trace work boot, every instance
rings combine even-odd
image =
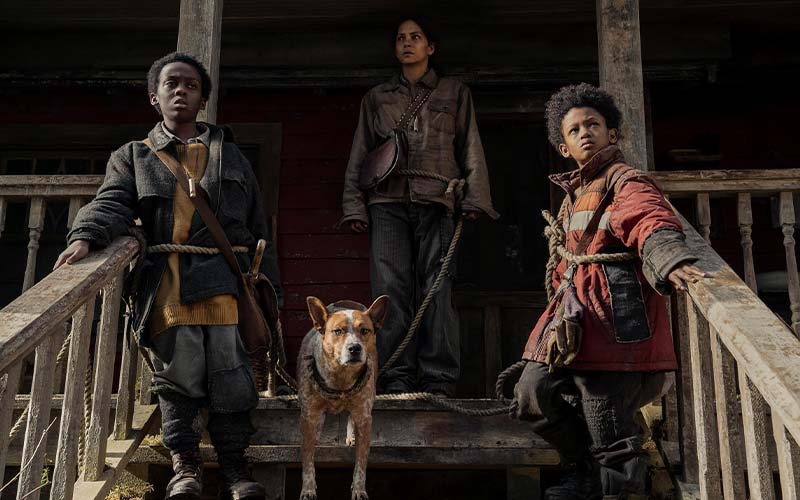
[[[248,469],[247,461],[244,455],[244,451],[239,452],[231,452],[217,456],[224,482],[221,493],[220,498],[224,500],[265,500],[266,492],[262,485],[252,479]]]
[[[587,454],[575,463],[574,469],[563,475],[559,485],[548,488],[545,492],[545,500],[599,500],[603,498],[602,487],[599,476],[599,471],[590,455]]]
[[[201,498],[202,486],[202,459],[198,447],[190,450],[181,452],[171,452],[173,467],[175,474],[166,487],[166,500],[198,500]]]

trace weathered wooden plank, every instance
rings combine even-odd
[[[67,223],[67,229],[71,231],[73,224],[78,212],[85,202],[85,199],[80,197],[71,197],[69,200],[68,216]]]
[[[662,189],[673,197],[693,197],[698,192],[705,192],[717,194],[729,194],[748,193],[762,196],[783,191],[800,191],[800,169],[730,170],[715,169],[711,170],[687,171],[658,171],[649,173],[656,181]]]
[[[36,356],[31,394],[30,408],[28,416],[23,448],[22,461],[17,493],[17,500],[27,499],[38,500],[40,493],[39,489],[46,450],[46,446],[42,442],[50,424],[50,404],[52,396],[53,379],[52,374],[56,356],[59,346],[56,339],[50,334],[36,349]]]
[[[769,444],[767,440],[767,428],[769,424],[766,415],[766,403],[743,371],[739,371],[739,382],[740,392],[748,477],[749,497],[764,500],[775,500],[772,479],[772,474],[769,457]]]
[[[777,451],[777,455],[780,477],[780,484],[783,499],[800,498],[800,448],[797,444],[787,432],[784,425],[779,416],[772,414],[772,418],[773,436],[775,440]]]
[[[51,498],[60,498],[71,499],[74,487],[78,457],[78,441],[83,414],[84,388],[85,375],[88,361],[96,296],[91,294],[86,303],[73,316],[71,339],[67,366],[64,399],[62,407],[59,437],[51,490]]]
[[[676,385],[679,389],[680,421],[680,447],[683,470],[683,481],[694,484],[698,482],[697,444],[694,420],[694,407],[692,387],[691,355],[689,337],[688,314],[687,308],[689,301],[679,295],[669,301],[675,315],[676,339],[678,343],[679,357],[679,375]]]
[[[153,374],[148,361],[143,357],[147,354],[140,352],[139,361],[140,366],[138,371],[139,387],[138,403],[141,405],[144,404],[151,404],[155,403],[157,398],[151,391]]]
[[[5,484],[3,480],[8,454],[8,448],[10,444],[9,437],[9,432],[12,426],[12,420],[15,396],[18,390],[21,371],[22,363],[16,363],[10,367],[8,371],[0,379],[0,484]]]
[[[104,176],[92,175],[5,175],[0,177],[0,195],[9,199],[25,199],[35,196],[46,198],[57,198],[61,199],[72,198],[93,198],[102,182]]]
[[[39,243],[44,224],[45,208],[45,200],[41,197],[35,197],[30,200],[28,227],[29,229],[29,240],[26,266],[22,290],[23,293],[33,285],[35,280],[36,268]]]
[[[721,498],[719,443],[715,413],[713,378],[710,343],[710,335],[708,323],[691,302],[687,306],[692,378],[692,387],[698,463],[698,476],[702,500]],[[690,300],[684,294],[678,300]]]
[[[708,193],[702,192],[704,193],[697,193],[696,198],[696,208],[698,224],[698,230],[706,242],[710,244],[710,227],[711,223],[710,202]]]
[[[642,170],[650,170],[654,166],[648,166],[644,96],[639,15],[639,0],[596,0],[600,86],[612,94],[625,119],[622,124],[621,134],[626,138],[621,144],[627,160],[630,164]]]
[[[181,0],[180,5],[179,28],[177,50],[193,55],[201,61],[208,71],[212,84],[211,94],[204,109],[198,116],[199,120],[211,123],[216,123],[218,92],[223,0]]]
[[[122,440],[128,438],[131,431],[132,420],[134,411],[134,406],[136,399],[135,388],[138,359],[138,347],[134,336],[126,317],[123,344],[123,349],[120,367],[120,373],[118,385],[118,401],[115,416],[113,435],[115,439]]]
[[[485,390],[484,395],[490,398],[494,396],[495,386],[496,381],[501,369],[502,361],[502,351],[501,338],[502,326],[501,311],[500,306],[487,306],[483,311],[484,343],[485,385]]]
[[[720,460],[723,492],[726,499],[744,498],[745,490],[743,468],[739,452],[743,445],[741,427],[738,419],[739,407],[736,391],[736,383],[737,377],[733,358],[722,345],[716,332],[712,326],[711,331],[711,344],[716,404],[717,423],[719,432]]]
[[[85,301],[87,297],[97,292],[110,278],[128,265],[138,250],[138,244],[135,239],[128,237],[117,239],[105,249],[95,252],[76,264],[63,266],[49,275],[0,311],[0,373],[27,354],[45,338],[54,324],[60,324],[67,320]]]
[[[94,383],[92,395],[92,411],[86,439],[84,473],[84,479],[88,481],[100,480],[105,464],[106,446],[109,435],[108,424],[109,416],[111,387],[113,376],[115,353],[119,320],[119,313],[122,288],[122,273],[118,273],[104,289],[100,328],[97,337],[95,352]]]
[[[745,282],[753,291],[757,293],[757,285],[754,267],[753,252],[752,227],[753,222],[751,198],[751,193],[744,192],[738,194],[737,207],[737,216],[741,237],[741,243],[744,267],[744,278]]]
[[[798,268],[796,256],[796,247],[794,235],[795,215],[794,211],[793,194],[785,191],[780,193],[780,208],[779,213],[782,230],[784,237],[783,241],[785,250],[791,313],[791,320],[792,328],[796,335],[800,335],[800,276],[798,276]]]
[[[483,449],[471,447],[389,447],[372,445],[370,449],[369,467],[379,466],[390,467],[413,465],[423,466],[444,465],[467,469],[472,468],[488,468],[511,465],[555,466],[559,464],[559,455],[554,449],[542,448],[505,448]],[[251,445],[246,452],[250,463],[295,464],[300,463],[300,449],[298,445]],[[354,461],[354,451],[352,447],[322,445],[317,447],[315,454],[315,461],[318,466],[352,465]],[[169,455],[162,446],[158,450],[148,447],[141,447],[134,455],[130,463],[147,463],[165,465],[169,463]],[[201,446],[201,453],[206,464],[216,462],[216,456],[211,446]]]
[[[116,440],[109,436],[106,447],[107,453],[106,464],[107,468],[97,480],[91,482],[82,477],[75,485],[74,499],[84,499],[103,500],[117,481],[133,456],[140,447],[141,442],[148,433],[153,424],[158,420],[160,413],[157,405],[138,406],[133,421],[133,427],[134,431],[129,439]]]
[[[6,215],[7,211],[7,201],[6,196],[0,195],[0,237],[2,237],[2,234],[5,228]],[[5,176],[0,176],[1,178]]]

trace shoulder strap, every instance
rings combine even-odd
[[[411,120],[417,115],[423,105],[433,92],[433,89],[427,88],[423,91],[418,93],[416,97],[410,101],[408,106],[403,113],[398,123],[398,128],[403,130],[406,129]]]
[[[156,150],[147,137],[144,142],[174,176],[178,185],[189,197],[208,229],[217,246],[220,250],[235,276],[241,276],[241,271],[231,246],[221,225],[206,201],[207,193],[198,184],[195,188],[196,192],[194,196],[191,195],[188,177],[176,159],[163,150]]]

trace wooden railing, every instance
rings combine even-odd
[[[14,418],[13,411],[25,358],[35,351],[35,359],[27,415],[23,421],[24,439],[18,476],[4,479],[7,488],[16,488],[18,499],[38,499],[40,487],[49,486],[51,498],[70,499],[104,498],[144,436],[157,413],[155,405],[141,405],[134,409],[138,350],[127,329],[124,330],[113,431],[109,427],[109,422],[120,319],[120,310],[123,275],[138,250],[138,244],[133,238],[125,237],[74,265],[59,268],[0,311],[0,471],[4,471],[11,443],[9,437]],[[66,373],[59,426],[51,415],[58,351],[63,350]],[[48,448],[48,436],[57,435],[51,485],[43,482],[42,473]],[[97,292],[101,294],[100,321],[92,343]],[[72,318],[68,341],[64,343],[64,324]]]
[[[795,222],[793,195],[800,190],[800,170],[730,171],[658,172],[653,175],[672,199],[689,197],[694,198],[699,233],[684,220],[688,242],[702,258],[698,265],[714,276],[691,286],[689,293],[678,295],[672,303],[677,327],[676,335],[681,353],[680,392],[684,478],[688,483],[696,483],[701,499],[774,499],[779,490],[783,499],[800,498],[800,451],[797,444],[800,440],[800,341],[796,336],[800,322],[800,291],[793,233]],[[758,298],[753,258],[752,217],[752,197],[776,196],[779,201],[779,219],[783,236],[791,311],[791,329]],[[709,245],[711,230],[710,197],[735,197],[743,261],[744,282]]]
[[[46,205],[48,201],[69,201],[67,228],[71,227],[78,210],[87,201],[93,198],[104,176],[87,175],[53,176],[31,175],[2,175],[0,179],[0,239],[5,228],[6,217],[8,202],[21,201],[29,203],[28,220],[29,239],[27,259],[22,290],[23,293],[35,283],[37,257],[45,221]]]
[[[695,198],[697,229],[706,241],[710,243],[711,225],[711,212],[710,197],[735,197],[737,204],[737,222],[740,230],[744,280],[754,292],[758,292],[753,256],[753,221],[752,198],[777,197],[779,204],[779,221],[783,237],[791,316],[791,326],[795,334],[800,334],[800,287],[794,235],[796,220],[794,194],[800,191],[800,168],[779,170],[717,170],[695,171],[657,172],[652,174],[670,198]]]

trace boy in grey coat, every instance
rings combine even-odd
[[[250,365],[238,334],[237,281],[221,254],[151,253],[146,256],[134,296],[133,327],[140,345],[149,349],[155,370],[154,385],[162,412],[163,443],[171,450],[175,475],[167,487],[166,499],[200,499],[202,462],[199,451],[200,434],[192,425],[202,406],[209,406],[208,430],[224,477],[224,495],[237,500],[265,498],[264,488],[250,478],[244,453],[254,430],[249,416],[258,401]],[[154,62],[147,77],[150,102],[164,119],[147,134],[151,147],[141,141],[130,142],[110,155],[106,176],[94,200],[79,211],[69,236],[69,246],[59,257],[55,267],[76,262],[94,248],[103,247],[122,234],[139,218],[150,246],[167,243],[217,248],[191,201],[154,151],[164,151],[176,158],[192,181],[196,181],[209,195],[208,201],[221,223],[232,246],[246,247],[250,251],[236,254],[241,268],[247,271],[258,239],[270,239],[256,179],[246,158],[222,128],[196,121],[198,112],[204,108],[212,85],[203,64],[186,54],[172,53]],[[277,286],[278,276],[274,249],[269,245],[260,269]]]

